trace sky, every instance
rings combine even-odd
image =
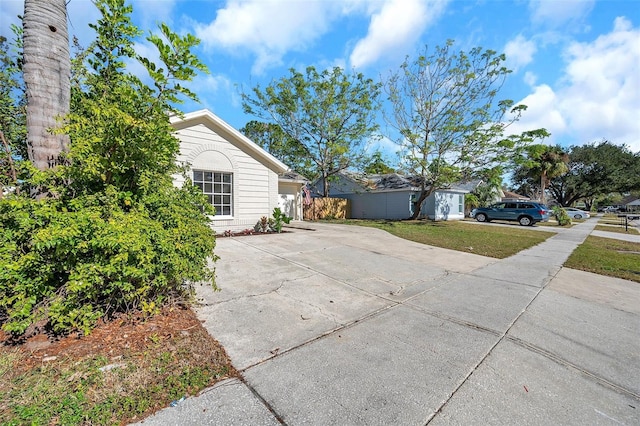
[[[377,80],[397,69],[407,56],[413,57],[427,46],[443,45],[448,39],[455,40],[455,49],[468,51],[477,46],[506,54],[508,67],[513,71],[499,93],[501,97],[529,106],[513,131],[545,128],[552,134],[546,143],[568,147],[607,140],[619,145],[626,144],[633,152],[640,152],[640,0],[251,0],[133,0],[133,22],[146,33],[156,30],[160,22],[166,22],[176,33],[192,33],[202,41],[194,51],[209,68],[211,73],[199,75],[189,87],[200,97],[200,104],[189,102],[180,107],[185,112],[206,108],[237,129],[258,118],[243,113],[240,94],[258,85],[263,88],[271,82],[290,75],[290,68],[301,70],[311,65],[321,69],[339,66],[350,72],[355,71]],[[68,4],[69,32],[86,45],[94,38],[87,23],[96,21],[99,14],[90,0],[70,0]],[[10,36],[9,27],[23,11],[23,0],[0,0],[0,34]],[[150,44],[142,38],[135,47],[139,53],[154,57]],[[392,142],[384,140],[371,149],[380,149],[387,155],[395,150]]]

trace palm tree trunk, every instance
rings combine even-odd
[[[59,162],[60,153],[68,149],[69,137],[65,135],[55,135],[49,130],[59,126],[57,120],[69,113],[70,97],[70,74],[71,70],[67,24],[66,0],[25,0],[25,6],[23,22],[24,52],[23,73],[26,88],[27,108],[27,141],[29,158],[38,169],[43,170],[54,166]]]

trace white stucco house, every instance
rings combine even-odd
[[[275,207],[279,207],[289,216],[296,220],[302,220],[302,202],[301,189],[305,181],[302,177],[292,172],[286,165],[211,112],[205,109],[185,114],[181,117],[175,116],[171,118],[171,123],[175,130],[175,135],[180,141],[180,151],[177,161],[189,167],[188,173],[195,184],[202,189],[216,209],[213,225],[214,230],[219,233],[229,230],[238,231],[252,228],[264,216],[271,217]],[[174,184],[180,186],[184,181],[183,175],[174,175]]]
[[[364,175],[346,172],[341,172],[336,175],[329,187],[329,197],[344,198],[350,200],[351,219],[382,219],[397,220],[409,218],[414,213],[415,203],[421,192],[417,179],[403,176],[395,173],[387,174]],[[464,194],[471,192],[469,188],[452,186],[452,188],[437,190],[423,202],[420,218],[428,218],[434,220],[457,220],[464,219]],[[323,194],[323,189],[322,181],[315,182],[316,194]]]

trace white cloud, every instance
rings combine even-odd
[[[529,7],[531,14],[531,18],[534,23],[546,26],[552,28],[558,28],[563,26],[566,31],[568,24],[579,24],[589,13],[593,8],[595,0],[530,0]]]
[[[416,0],[388,0],[383,3],[379,11],[373,14],[366,37],[360,40],[356,45],[350,57],[351,64],[355,67],[362,67],[375,61],[389,52],[406,52],[408,47],[420,38],[425,29],[436,19],[441,16],[448,1],[434,0],[430,1]]]
[[[359,15],[371,18],[367,35],[357,43],[351,57],[351,65],[360,66],[373,62],[387,52],[406,52],[406,47],[417,40],[429,24],[442,14],[448,0],[349,0],[345,1],[265,0],[228,0],[225,6],[217,11],[216,18],[211,23],[195,23],[195,34],[202,40],[204,48],[219,48],[238,55],[250,53],[256,57],[251,73],[258,74],[271,67],[281,65],[283,56],[291,51],[305,51],[330,30],[333,23],[341,17]]]
[[[197,88],[198,91],[205,92],[209,95],[220,91],[228,91],[232,89],[232,84],[230,80],[226,77],[222,75],[201,74],[195,78],[192,84],[193,88]]]
[[[538,78],[538,76],[534,73],[530,71],[526,71],[523,80],[528,86],[535,86],[537,82]]]
[[[557,135],[564,134],[567,130],[567,124],[562,113],[557,107],[559,103],[558,97],[551,87],[544,84],[535,87],[533,92],[517,103],[527,105],[527,110],[522,114],[522,119],[509,127],[508,132],[511,134],[517,134],[529,130],[544,128],[552,134],[551,139],[553,143]]]
[[[221,47],[230,51],[249,51],[257,56],[253,69],[253,73],[260,73],[267,67],[279,64],[283,55],[290,50],[302,50],[326,32],[331,18],[340,11],[340,2],[304,1],[255,0],[244,1],[229,0],[225,8],[219,9],[215,20],[207,25],[196,25],[196,34],[202,41],[205,48]]]
[[[191,111],[199,109],[206,108],[216,113],[220,113],[217,109],[213,101],[225,100],[221,104],[230,105],[235,108],[240,108],[241,102],[233,84],[226,76],[210,74],[199,74],[190,82],[185,85],[198,96],[199,102],[186,101],[184,105],[178,107],[185,111]]]
[[[551,131],[554,139],[562,139],[568,144],[583,144],[600,140],[604,138],[618,144],[627,144],[634,151],[640,151],[640,62],[640,29],[634,28],[627,19],[620,17],[615,20],[613,32],[602,35],[590,43],[573,43],[565,50],[564,55],[566,65],[563,76],[555,89],[542,85],[535,88],[534,92],[521,102],[530,106],[520,126],[535,127],[544,127]],[[563,117],[561,122],[556,117]]]
[[[132,0],[131,2],[134,11],[140,18],[139,26],[144,29],[154,31],[162,21],[170,25],[173,22],[174,10],[177,0],[164,0],[160,1],[138,0]]]
[[[530,63],[533,59],[533,57],[537,50],[536,43],[531,40],[527,40],[524,36],[518,35],[515,39],[511,40],[505,45],[504,52],[506,56],[506,60],[507,66],[515,72]]]
[[[640,151],[640,68],[640,29],[632,27],[628,20],[619,17],[615,20],[613,32],[599,37],[592,43],[574,43],[568,48],[567,55],[569,63],[566,69],[566,85],[562,90],[563,106],[566,110],[571,127],[577,130],[582,139],[589,138],[585,142],[606,138],[618,143],[626,143],[634,146],[634,151]]]
[[[372,154],[377,151],[381,152],[388,162],[393,163],[397,162],[398,159],[397,156],[402,147],[397,143],[386,136],[380,134],[380,137],[374,140],[368,141],[368,143],[366,151],[370,154]]]

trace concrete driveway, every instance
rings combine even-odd
[[[588,220],[508,259],[499,260],[411,243],[376,229],[353,226],[313,224],[314,231],[295,229],[287,234],[219,239],[217,243],[219,293],[202,286],[198,292],[203,304],[198,312],[209,332],[222,343],[245,379],[226,381],[174,408],[169,408],[146,420],[145,424],[309,424],[370,425],[513,424],[640,425],[640,284],[561,268],[568,255],[592,231],[596,221]]]

